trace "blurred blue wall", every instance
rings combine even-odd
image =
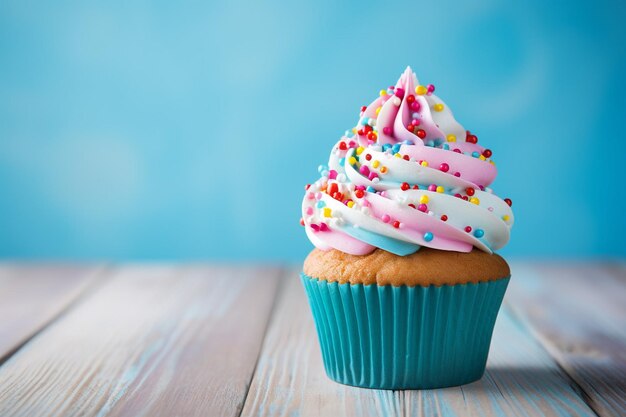
[[[353,3],[315,0],[307,2],[258,2],[254,1],[117,3],[3,1],[0,5],[0,256],[5,258],[301,260],[311,246],[298,223],[304,184],[317,179],[317,165],[327,160],[329,150],[344,130],[356,124],[360,106],[370,102],[381,88],[394,83],[407,64],[412,66],[423,83],[434,83],[459,120],[493,150],[500,174],[493,187],[500,196],[513,198],[516,221],[511,242],[502,254],[540,257],[626,256],[625,192],[622,188],[626,168],[625,103],[626,7],[623,2],[466,2]]]

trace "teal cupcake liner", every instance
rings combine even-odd
[[[495,321],[509,281],[509,277],[480,283],[436,286],[382,286],[329,282],[300,274],[313,313],[327,375],[336,382],[357,387],[381,389],[429,389],[461,385],[480,379],[484,372]]]

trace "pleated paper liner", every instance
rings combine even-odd
[[[330,378],[340,383],[359,387],[382,389],[428,389],[461,385],[480,379],[484,372],[493,330],[498,312],[509,281],[509,277],[493,281],[453,285],[407,287],[331,283],[300,274],[313,313],[326,371]]]

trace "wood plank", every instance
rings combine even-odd
[[[207,267],[129,266],[122,269],[62,318],[36,337],[0,368],[0,415],[39,416],[139,416],[206,415],[239,416],[248,389],[280,277],[279,269]]]
[[[587,401],[599,416],[626,415],[626,270],[615,265],[608,266],[599,264],[575,264],[569,267],[541,264],[532,266],[528,264],[513,264],[514,275],[524,278],[512,281],[512,296],[509,300],[515,313],[530,326],[540,342],[559,364],[581,388]]]
[[[362,389],[340,385],[328,379],[325,375],[312,317],[297,272],[293,272],[285,282],[270,324],[242,416],[324,416],[347,415],[371,416],[382,415],[394,416],[407,415],[450,416],[596,416],[571,385],[568,378],[539,344],[506,310],[501,311],[495,330],[487,373],[480,381],[461,387],[424,391],[391,391]]]
[[[5,264],[0,265],[0,365],[27,341],[64,311],[89,288],[93,285],[97,276],[104,271],[103,267],[50,264],[37,264],[27,265]]]

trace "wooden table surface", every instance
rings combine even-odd
[[[330,416],[353,415],[522,416],[626,416],[626,265],[622,263],[575,263],[565,266],[548,263],[512,263],[513,276],[494,333],[486,374],[480,381],[460,387],[426,391],[389,391],[360,389],[337,384],[325,377],[312,317],[296,270],[287,268],[214,265],[32,265],[0,264],[0,417],[9,416]]]

